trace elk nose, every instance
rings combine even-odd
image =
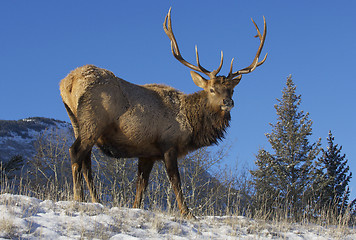
[[[224,99],[223,102],[224,105],[228,107],[231,107],[231,109],[234,105],[234,101],[231,99]]]

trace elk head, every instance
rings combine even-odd
[[[191,75],[194,82],[197,86],[204,89],[207,94],[210,105],[211,106],[216,109],[220,109],[223,111],[230,111],[234,105],[232,98],[234,88],[240,81],[242,77],[242,74],[246,74],[251,72],[264,63],[267,57],[267,53],[265,56],[260,62],[259,59],[265,40],[267,31],[265,18],[263,16],[264,22],[264,30],[262,36],[256,23],[251,19],[256,28],[257,32],[256,38],[257,36],[260,40],[260,44],[255,57],[251,65],[235,72],[233,72],[233,58],[230,67],[230,73],[226,76],[217,76],[217,75],[221,69],[223,62],[223,52],[221,52],[221,58],[219,67],[216,70],[210,71],[200,65],[199,57],[197,47],[195,47],[197,65],[193,65],[185,60],[180,53],[177,42],[173,33],[171,23],[171,9],[170,9],[165,19],[163,26],[165,32],[171,41],[171,49],[175,58],[184,65],[194,70],[195,71],[191,71]],[[209,79],[203,78],[198,72],[207,75]]]

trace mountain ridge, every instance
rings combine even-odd
[[[54,130],[58,130],[67,134],[71,134],[72,130],[70,123],[63,121],[50,118],[40,117],[31,117],[27,118],[18,120],[0,120],[0,161],[4,163],[8,162],[12,157],[17,156],[21,156],[26,159],[32,158],[36,151],[34,145],[38,138],[47,131],[49,132]]]

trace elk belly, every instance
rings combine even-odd
[[[139,127],[139,124],[134,127],[136,125],[132,123],[127,125],[122,125],[112,124],[102,135],[97,141],[97,146],[101,149],[103,153],[111,157],[120,158],[146,157],[150,157],[161,158],[161,151],[157,147],[156,138],[153,137],[145,131],[142,131],[142,128]]]

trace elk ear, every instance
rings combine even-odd
[[[236,77],[231,80],[233,84],[234,87],[239,83],[242,77],[242,75],[240,75]]]
[[[207,87],[208,81],[199,74],[193,71],[190,72],[190,73],[193,80],[196,85],[201,88],[205,89]]]

